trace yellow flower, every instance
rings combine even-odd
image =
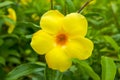
[[[73,58],[77,58],[81,60],[88,59],[86,58],[90,57],[93,49],[93,44],[89,39],[85,38],[85,36],[87,32],[87,26],[88,26],[86,18],[82,15],[78,13],[72,13],[65,16],[60,13],[59,11],[55,10],[51,10],[47,12],[41,17],[40,25],[42,29],[43,30],[40,30],[33,35],[31,43],[32,48],[39,54],[45,54],[46,61],[49,67],[56,70],[60,70],[61,72],[65,71],[70,67],[72,63],[71,59]]]
[[[8,13],[10,13],[6,16],[11,19],[15,22],[16,22],[16,14],[14,10],[15,9],[9,8],[8,9]],[[8,33],[12,33],[15,27],[15,24],[9,23],[11,22],[6,22],[6,24],[9,28],[8,29]]]
[[[21,4],[26,5],[31,2],[33,1],[31,0],[21,0]]]

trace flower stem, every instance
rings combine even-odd
[[[78,11],[79,14],[92,0],[88,0],[85,2],[86,3],[82,5],[82,6]]]
[[[66,16],[67,12],[67,8],[66,10],[67,5],[66,4],[66,0],[64,2],[64,13]]]
[[[53,0],[49,1],[51,2],[51,10],[55,9],[54,8],[53,4]]]

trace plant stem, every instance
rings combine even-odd
[[[55,9],[54,8],[53,4],[53,0],[49,1],[51,2],[51,10]]]
[[[82,6],[78,11],[79,14],[92,0],[88,0],[85,2],[86,3],[82,5]]]
[[[64,13],[66,16],[67,12],[67,10],[66,7],[67,9],[66,0],[64,2]]]

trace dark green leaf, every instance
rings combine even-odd
[[[3,39],[0,39],[0,46],[4,43]]]
[[[4,58],[0,56],[0,64],[1,64],[5,65],[5,59]]]
[[[0,65],[0,80],[4,80],[6,74],[2,67]]]
[[[7,61],[11,63],[20,64],[21,63],[19,58],[15,57],[10,57],[6,60],[9,60]]]

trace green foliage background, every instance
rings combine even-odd
[[[73,60],[73,66],[67,71],[63,73],[49,69],[46,65],[44,57],[37,54],[33,50],[30,45],[32,34],[40,29],[39,23],[40,19],[36,20],[32,19],[32,14],[36,14],[39,18],[40,17],[47,11],[51,9],[49,4],[51,3],[46,0],[34,0],[26,5],[22,5],[19,0],[0,0],[0,80],[120,80],[120,12],[120,0],[96,0],[96,3],[92,4],[90,4],[80,13],[86,17],[89,23],[87,37],[93,41],[94,43],[94,50],[91,57],[85,61]],[[78,11],[79,9],[87,0],[54,0],[54,9],[58,10],[65,15],[74,12]],[[17,17],[17,23],[15,28],[12,34],[8,34],[7,32],[8,26],[5,25],[5,22],[10,20],[3,16],[8,14],[7,9],[11,7],[16,11]]]

